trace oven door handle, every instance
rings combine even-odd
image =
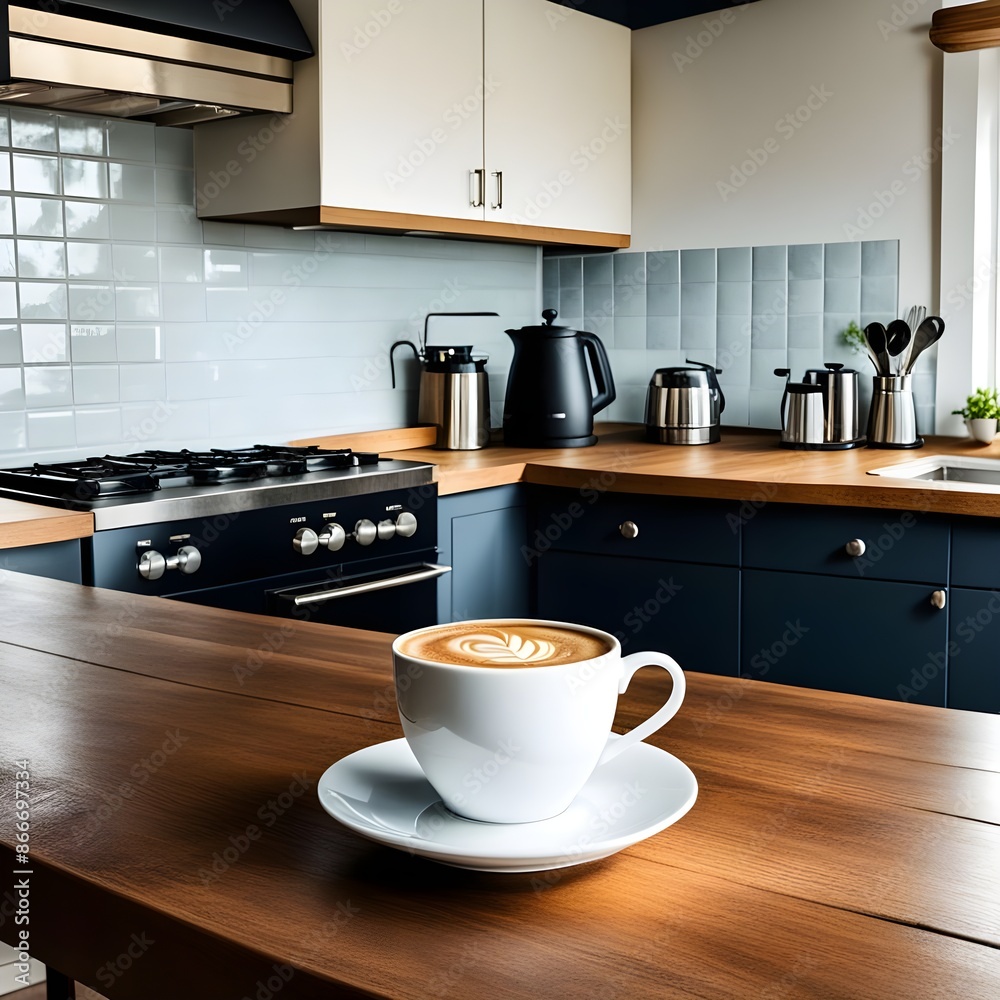
[[[296,606],[310,605],[411,584],[436,578],[452,571],[451,566],[424,563],[420,568],[388,578],[344,586],[285,598],[294,602]]]

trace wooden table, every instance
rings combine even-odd
[[[483,874],[446,867],[364,841],[329,818],[317,802],[315,783],[328,764],[366,745],[397,737],[387,635],[262,618],[9,575],[0,594],[1,902],[8,901],[13,858],[12,771],[26,757],[32,779],[30,945],[35,957],[113,998],[234,1000],[277,997],[512,998],[820,998],[996,1000],[1000,974],[1000,719],[691,673],[686,705],[653,741],[687,761],[699,779],[701,796],[691,812],[670,829],[603,862],[537,875]],[[662,674],[638,674],[616,720],[628,728],[662,695]],[[16,941],[8,906],[0,906],[0,939]]]

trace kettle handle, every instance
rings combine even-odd
[[[786,378],[784,392],[782,398],[780,414],[781,422],[781,429],[784,433],[786,422],[786,410],[788,394],[788,384],[790,380],[791,370],[778,368],[774,370],[774,375]]]
[[[418,362],[421,360],[421,355],[416,345],[409,341],[403,340],[393,343],[389,351],[390,368],[391,372],[392,386],[394,389],[396,386],[396,379],[394,367],[394,353],[397,348],[403,346],[410,348],[414,353],[414,355]]]
[[[616,392],[609,361],[603,342],[594,334],[581,330],[578,334],[589,355],[596,385],[598,390],[592,401],[592,412],[596,413],[614,401],[616,397]]]

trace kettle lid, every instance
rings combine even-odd
[[[558,315],[558,310],[550,308],[543,310],[542,314],[544,321],[544,325],[528,326],[513,330],[507,330],[506,333],[510,335],[517,334],[535,334],[549,338],[560,337],[575,337],[578,332],[575,328],[553,324]]]
[[[425,349],[424,363],[427,371],[447,373],[464,373],[476,371],[484,371],[488,356],[474,356],[472,345],[451,346],[429,345]]]

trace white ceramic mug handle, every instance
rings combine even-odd
[[[686,683],[683,671],[674,659],[665,654],[657,652],[641,652],[628,655],[622,659],[622,676],[619,683],[619,694],[625,692],[635,672],[645,666],[659,666],[669,672],[673,680],[673,688],[669,699],[656,713],[623,736],[609,742],[598,761],[598,766],[607,762],[636,743],[642,741],[665,725],[677,712],[685,696]]]

